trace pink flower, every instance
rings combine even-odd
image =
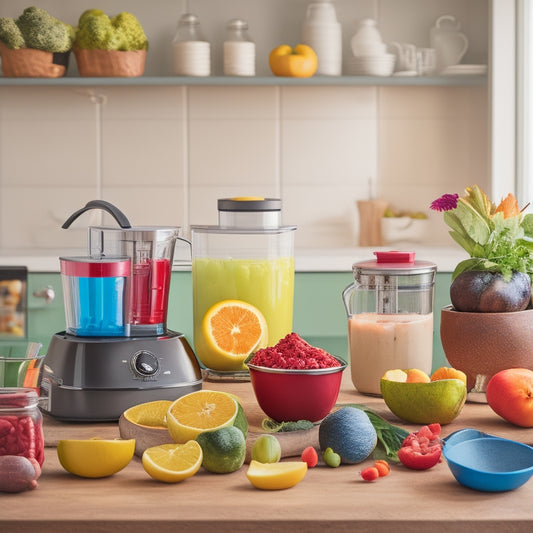
[[[459,195],[457,194],[445,194],[432,202],[430,206],[430,209],[441,212],[444,211],[448,211],[456,208],[458,203]]]

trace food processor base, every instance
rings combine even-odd
[[[62,332],[54,334],[44,361],[41,385],[41,409],[55,418],[65,421],[116,421],[128,407],[142,403],[159,400],[173,400],[203,387],[200,367],[192,349],[182,333],[167,331],[165,335],[154,337],[114,337],[100,338],[78,337]]]

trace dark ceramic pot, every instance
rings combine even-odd
[[[533,308],[517,312],[487,313],[459,312],[454,310],[452,306],[442,308],[441,314],[440,335],[443,348],[447,360],[453,367],[463,371],[467,376],[468,382],[467,386],[469,391],[473,388],[479,375],[484,377],[485,384],[495,373],[508,368],[527,368],[533,371]]]

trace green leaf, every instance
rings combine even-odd
[[[528,214],[526,215],[525,215],[522,221],[521,225],[524,231],[524,234],[526,237],[533,238],[533,214]]]
[[[482,245],[486,244],[490,237],[491,233],[491,228],[489,222],[469,204],[460,198],[458,202],[457,207],[454,211],[461,223],[466,233],[466,235],[478,243]]]

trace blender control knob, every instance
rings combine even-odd
[[[157,357],[152,353],[148,351],[143,350],[136,353],[132,360],[132,366],[135,373],[142,377],[152,376],[156,374],[159,368],[159,363]]]

